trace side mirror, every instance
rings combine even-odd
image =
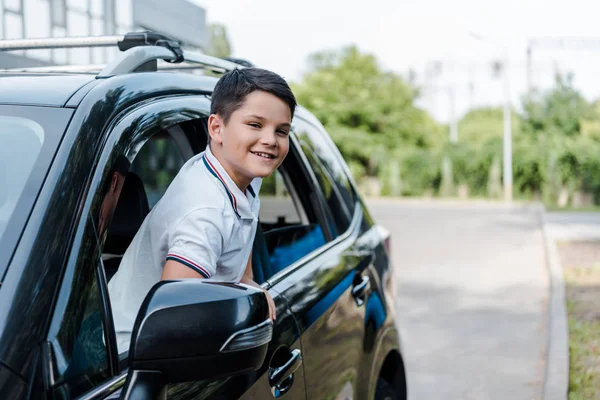
[[[220,378],[249,372],[259,369],[264,362],[268,345],[272,338],[272,322],[268,317],[268,304],[263,291],[250,286],[227,283],[217,283],[196,279],[158,282],[150,291],[140,309],[133,331],[129,354],[130,371],[121,397],[127,399],[157,399],[166,398],[166,384],[172,383]]]

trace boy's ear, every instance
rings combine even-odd
[[[211,140],[216,142],[221,145],[223,141],[222,136],[222,129],[224,125],[222,119],[219,115],[215,114],[210,114],[208,121],[208,129]]]

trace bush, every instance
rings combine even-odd
[[[394,156],[399,160],[400,168],[400,176],[402,180],[402,185],[401,194],[407,196],[421,196],[427,191],[434,193],[438,192],[441,180],[441,174],[439,153],[421,148],[413,147],[408,147],[396,152]],[[385,168],[382,175],[385,180]]]
[[[462,184],[468,185],[470,196],[489,197],[497,197],[501,194],[502,148],[502,138],[491,138],[481,144],[465,143],[449,144],[440,149],[425,149],[414,146],[406,146],[398,150],[390,150],[380,156],[377,163],[379,166],[377,175],[382,185],[382,195],[424,196],[428,194],[439,195],[443,176],[453,181],[445,183],[444,193],[456,195],[455,187]],[[600,203],[600,143],[588,137],[568,137],[549,134],[539,134],[536,139],[529,136],[516,135],[513,144],[513,179],[514,197],[528,199],[541,197],[548,205],[556,205],[561,192],[567,191],[572,200],[574,192],[584,192],[592,195],[596,204]],[[349,162],[357,180],[364,176],[365,169],[358,163]],[[445,158],[450,161],[451,171],[444,173],[442,165]]]

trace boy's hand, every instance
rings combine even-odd
[[[257,288],[262,290],[266,297],[268,303],[269,311],[269,318],[273,321],[275,321],[276,317],[276,307],[273,299],[266,289],[263,288],[253,280],[246,276],[245,276],[241,279],[241,283],[243,283]]]
[[[252,263],[251,265],[252,255],[252,251],[249,257],[245,271],[243,276],[241,280],[241,283],[247,284],[263,290],[267,300],[269,308],[269,317],[272,321],[276,321],[276,307],[273,299],[266,289],[265,289],[253,280]]]
[[[263,289],[263,293],[264,292],[268,302],[269,308],[269,315],[271,320],[274,321],[276,320],[276,309],[275,304],[273,299],[266,289]]]

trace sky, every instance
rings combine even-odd
[[[555,71],[575,73],[575,85],[590,99],[600,98],[600,79],[595,78],[600,70],[600,25],[597,20],[600,3],[592,0],[505,0],[501,1],[469,0],[371,0],[367,2],[328,0],[283,1],[279,0],[191,0],[207,10],[207,23],[220,23],[226,25],[234,56],[245,58],[258,66],[272,70],[292,81],[300,81],[307,68],[307,56],[313,52],[336,49],[355,43],[361,51],[375,54],[383,69],[397,72],[406,76],[411,68],[416,73],[417,83],[424,89],[420,104],[442,122],[462,114],[472,107],[503,104],[504,82],[491,74],[491,62],[503,57],[503,48],[507,49],[509,68],[509,92],[512,105],[518,109],[521,97],[527,87],[526,50],[529,39],[554,37],[597,38],[597,45],[588,51],[563,49],[534,48],[532,67],[533,83],[543,88],[551,87]],[[434,61],[441,62],[442,71],[435,80],[426,79],[425,69]],[[454,113],[451,112],[450,98],[454,99]]]

